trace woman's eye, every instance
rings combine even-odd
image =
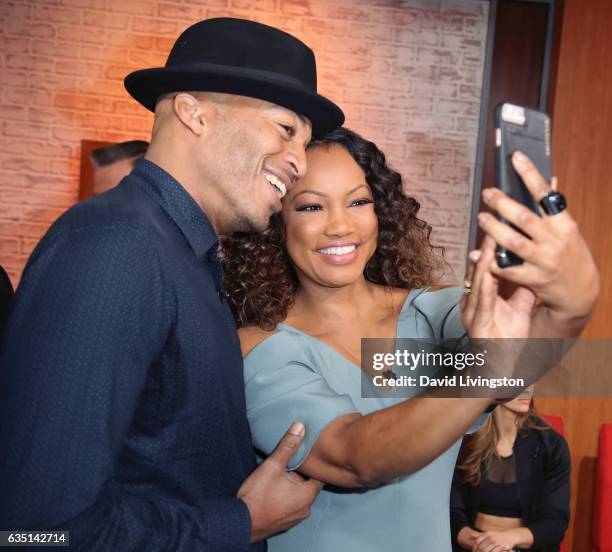
[[[301,212],[311,212],[320,210],[322,208],[320,205],[316,204],[310,204],[302,206],[296,208],[296,211]]]
[[[370,204],[374,203],[373,202],[373,200],[364,198],[365,199],[362,199],[356,200],[351,203],[351,206],[360,206]]]

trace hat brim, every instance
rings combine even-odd
[[[283,82],[264,72],[249,71],[247,75],[238,68],[217,68],[190,70],[171,68],[155,68],[136,71],[126,77],[124,83],[127,90],[133,98],[150,111],[154,111],[158,98],[167,93],[181,91],[220,92],[262,99],[289,109],[308,118],[311,122],[314,136],[318,137],[342,125],[344,121],[344,114],[338,106],[323,96],[287,82]]]

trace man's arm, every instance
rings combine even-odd
[[[10,530],[59,528],[71,530],[71,545],[78,549],[97,550],[165,549],[180,550],[246,550],[250,537],[250,517],[246,505],[236,497],[218,498],[200,509],[156,492],[127,492],[115,476],[115,464],[135,414],[148,371],[162,348],[167,334],[163,281],[156,251],[140,230],[124,223],[99,228],[83,228],[52,237],[28,265],[19,289],[7,333],[0,371],[0,441],[5,452],[0,459],[0,528]]]

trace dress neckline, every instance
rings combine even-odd
[[[280,329],[285,328],[289,330],[303,335],[319,343],[352,365],[361,370],[361,367],[356,364],[325,341],[293,326],[284,322],[277,323],[276,329]],[[399,339],[400,322],[409,305],[411,305],[415,297],[428,290],[430,288],[413,288],[408,293],[405,298],[397,318],[396,331],[395,339]],[[420,292],[415,294],[415,292]]]

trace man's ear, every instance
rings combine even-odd
[[[209,120],[212,114],[202,102],[192,95],[188,93],[181,92],[174,97],[173,104],[173,108],[176,115],[180,122],[188,128],[195,134],[199,136],[203,133],[210,121]]]

